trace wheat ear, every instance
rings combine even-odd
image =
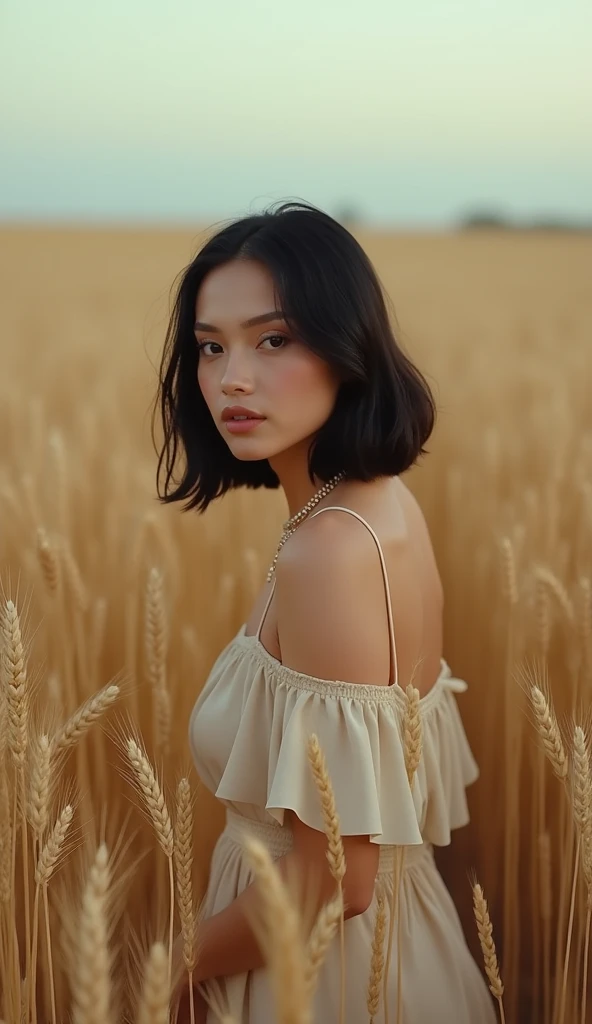
[[[149,575],[146,593],[145,626],[144,632],[147,673],[154,705],[154,737],[156,748],[168,754],[171,728],[171,717],[170,696],[167,689],[166,676],[166,662],[168,641],[167,634],[167,622],[164,599],[162,574],[155,568],[151,568]]]
[[[530,686],[530,696],[535,716],[536,727],[542,740],[545,752],[551,764],[554,774],[564,783],[568,774],[568,761],[558,725],[551,705],[541,690],[535,685]]]
[[[27,813],[29,822],[37,839],[41,839],[48,822],[48,810],[50,787],[50,770],[51,744],[48,734],[42,734],[34,745],[34,754],[30,773],[29,794]]]
[[[111,966],[108,942],[107,898],[110,878],[107,847],[103,843],[98,849],[84,890],[79,925],[77,961],[72,985],[73,1019],[74,1024],[108,1024],[112,1020],[110,1008],[111,996],[110,971]]]
[[[386,932],[386,898],[382,892],[377,895],[377,910],[371,950],[371,959],[370,972],[367,995],[367,1008],[371,1024],[378,1012],[380,1003],[380,993],[385,961],[384,950],[384,943]]]
[[[574,610],[573,603],[570,598],[565,587],[552,571],[545,567],[539,566],[535,572],[536,577],[541,583],[547,587],[549,591],[553,596],[563,612],[565,618],[570,625],[574,624],[575,615]]]
[[[15,792],[13,816],[10,883],[11,889],[9,921],[13,919],[15,912],[16,843],[17,808],[20,800],[21,816],[21,839],[26,951],[25,977],[30,977],[31,954],[30,904],[26,797],[25,766],[28,743],[29,700],[26,659],[17,607],[8,599],[0,614],[0,682],[4,687],[6,716],[8,720],[7,742],[17,773],[18,796]],[[8,962],[12,964],[14,933],[12,927],[9,931],[9,943]],[[27,998],[27,1015],[29,1010]]]
[[[52,757],[62,753],[77,743],[90,728],[105,712],[110,705],[118,698],[121,689],[115,684],[110,684],[105,687],[88,699],[77,709],[56,734],[52,741]]]
[[[58,590],[60,583],[60,564],[58,556],[44,529],[40,527],[37,531],[37,554],[43,577],[46,585],[50,593],[54,593]]]
[[[337,883],[339,896],[344,904],[343,881],[346,868],[344,847],[341,835],[339,818],[337,813],[333,788],[324,756],[316,734],[311,734],[308,743],[308,758],[317,790],[320,799],[324,828],[328,843],[327,857],[332,875]],[[345,1016],[345,940],[344,915],[342,912],[340,927],[340,959],[341,981],[339,1022],[343,1024]]]
[[[38,949],[39,901],[41,890],[44,895],[44,904],[46,908],[46,888],[61,853],[73,816],[73,809],[71,805],[66,805],[60,815],[44,846],[40,851],[35,870],[35,890],[33,916],[33,929],[31,963],[31,977],[36,978]],[[46,910],[46,931],[48,947],[48,959],[52,976],[50,980],[51,990],[52,1020],[55,1024],[55,996],[53,988],[53,974],[48,914]],[[31,1007],[33,1021],[36,1021],[36,988],[34,984],[31,988]],[[40,846],[45,825],[36,834]],[[47,806],[45,802],[45,820],[47,816]]]
[[[168,1024],[170,992],[167,951],[163,943],[157,942],[151,946],[145,965],[142,991],[137,1014],[137,1024]]]
[[[190,784],[187,778],[183,776],[177,785],[176,816],[174,831],[174,850],[178,904],[183,940],[183,956],[186,968],[189,972],[193,971],[195,964],[195,928],[196,924],[193,904],[192,875],[193,851],[192,847],[193,819]]]
[[[319,974],[329,948],[337,932],[343,912],[343,900],[339,891],[336,896],[321,908],[311,931],[306,947],[306,978],[307,990],[311,998],[316,986]]]
[[[0,630],[2,669],[5,682],[6,707],[8,722],[8,745],[15,765],[19,770],[24,767],[28,742],[28,693],[26,663],[18,613],[13,601],[8,600],[0,615]]]
[[[306,978],[306,961],[300,918],[279,872],[266,847],[252,836],[246,836],[244,840],[246,854],[258,883],[262,913],[260,922],[253,921],[269,967],[276,1009],[276,1020],[282,1024],[311,1024],[310,1002],[307,997]]]
[[[498,1001],[502,1024],[506,1024],[503,1005],[503,996],[504,988],[501,980],[493,936],[493,932],[486,900],[481,886],[475,882],[472,887],[473,891],[473,900],[474,914],[486,972],[491,992]]]
[[[169,981],[172,976],[173,939],[175,891],[173,862],[174,842],[172,823],[162,789],[152,765],[146,754],[132,737],[127,740],[127,753],[138,785],[154,827],[159,845],[168,859],[170,904],[169,945]]]
[[[517,605],[519,598],[515,555],[513,543],[509,537],[503,537],[500,544],[502,559],[502,591],[505,598],[510,605]]]
[[[415,774],[421,760],[422,748],[422,725],[420,711],[420,698],[419,691],[410,683],[406,689],[406,701],[404,719],[404,751],[405,763],[409,785],[412,786]]]

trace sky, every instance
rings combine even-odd
[[[306,199],[335,215],[347,209],[371,225],[444,228],[472,210],[491,210],[518,220],[552,217],[592,222],[592,4],[587,0],[296,0],[104,0],[94,5],[76,0],[0,0],[0,222],[31,221],[186,225],[249,213],[279,199]]]

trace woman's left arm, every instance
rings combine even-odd
[[[259,912],[258,903],[260,896],[257,883],[252,883],[226,908],[200,924],[197,937],[199,957],[193,976],[195,984],[220,976],[242,973],[264,966],[264,959],[250,922]],[[286,822],[292,830],[294,838],[292,851],[275,862],[284,880],[294,879],[294,871],[315,881],[315,895],[318,878],[317,909],[334,896],[335,882],[330,873],[326,857],[327,841],[325,834],[302,823],[294,814],[286,814]],[[378,864],[379,847],[369,842],[368,836],[343,836],[346,864],[344,883],[345,919],[364,913],[371,901]]]

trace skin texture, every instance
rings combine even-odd
[[[312,487],[306,471],[306,456],[312,439],[329,417],[336,399],[339,382],[334,370],[288,331],[285,321],[280,319],[246,328],[240,326],[245,320],[277,309],[271,275],[259,262],[235,260],[211,272],[203,282],[196,301],[196,320],[221,328],[218,332],[197,330],[197,344],[208,343],[199,351],[198,384],[218,429],[233,454],[242,461],[267,459],[280,478],[292,514],[301,508],[322,482]],[[241,435],[231,434],[221,420],[222,409],[232,405],[241,405],[268,418],[251,433]]]
[[[323,483],[311,484],[307,474],[307,455],[311,442],[332,411],[339,385],[335,372],[289,332],[283,320],[245,327],[243,321],[276,309],[272,277],[264,266],[255,262],[234,261],[208,274],[196,300],[196,320],[220,329],[196,331],[197,342],[207,344],[200,350],[197,381],[218,429],[236,458],[248,460],[268,459],[280,480],[293,516]],[[384,584],[376,546],[368,531],[352,517],[332,510],[303,524],[283,548],[277,564],[275,593],[261,635],[262,645],[277,659],[299,671],[324,679],[387,685],[391,674]],[[353,508],[373,524],[383,546],[392,593],[399,669],[407,678],[420,661],[414,682],[422,696],[433,683],[440,669],[442,604],[441,586],[425,522],[414,498],[398,478],[385,478],[368,483],[342,481],[318,506],[340,504]],[[232,904],[200,925],[199,942],[202,952],[194,978],[196,983],[257,968],[264,962],[247,917],[258,899],[257,886],[252,884]],[[294,849],[277,863],[286,878],[293,872],[318,884],[318,907],[332,896],[335,886],[326,861],[326,838],[287,809],[284,822],[294,831]],[[371,903],[378,864],[379,847],[366,836],[344,836],[347,870],[343,886],[347,918],[363,913]],[[254,432],[239,436],[229,433],[220,418],[224,407],[237,404],[268,417]],[[256,600],[245,631],[255,634],[269,593],[267,584]]]

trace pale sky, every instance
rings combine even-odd
[[[592,2],[585,0],[272,0],[103,0],[0,0],[0,220],[188,224],[243,214],[278,198],[304,198],[333,213],[351,206],[370,224],[444,227],[469,209],[486,207],[523,219],[549,215],[592,221]]]

